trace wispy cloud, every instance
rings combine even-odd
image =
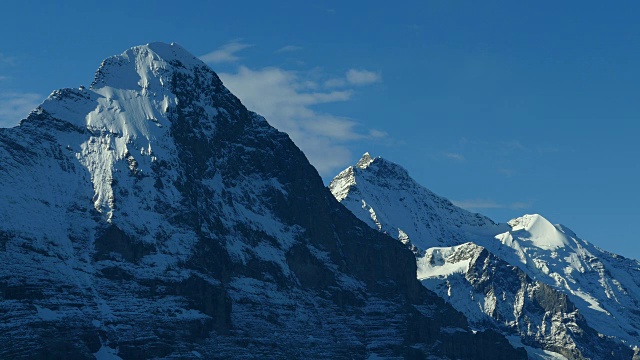
[[[240,41],[232,41],[213,51],[199,57],[203,61],[207,63],[216,63],[235,62],[241,58],[235,54],[245,49],[254,46],[251,44],[244,43]]]
[[[444,157],[461,162],[465,160],[465,159],[464,155],[456,153],[443,153]]]
[[[381,81],[381,75],[378,73],[365,70],[351,69],[346,72],[346,78],[349,83],[355,85],[367,85],[375,83]]]
[[[494,209],[526,209],[532,206],[532,202],[523,202],[501,203],[494,201],[496,200],[482,199],[472,199],[468,200],[452,201],[453,204],[459,207],[469,210]]]
[[[381,75],[377,72],[370,71],[361,69],[349,69],[344,75],[343,77],[334,77],[327,80],[323,84],[325,88],[336,88],[350,86],[348,85],[359,86],[368,85],[382,81]]]
[[[43,98],[40,94],[30,93],[4,92],[6,93],[0,93],[0,127],[11,127],[17,125],[20,120],[26,117],[29,113],[32,110],[42,102]]]
[[[386,132],[374,129],[370,129],[372,130],[369,130],[369,136],[373,138],[380,138],[387,137],[388,135],[388,133]]]
[[[318,91],[305,77],[303,73],[273,67],[254,70],[241,65],[236,73],[219,73],[220,77],[228,88],[241,99],[248,108],[266,117],[270,124],[282,131],[287,132],[295,143],[301,148],[314,166],[324,175],[331,175],[336,168],[347,164],[351,159],[351,154],[344,142],[359,139],[386,137],[384,132],[373,129],[363,129],[355,120],[316,110],[315,106],[320,104],[349,101],[353,93],[352,89]]]
[[[347,83],[346,79],[342,78],[333,78],[326,80],[323,84],[325,88],[334,88],[343,87],[347,85]]]
[[[282,47],[277,50],[276,49],[276,53],[293,52],[298,51],[303,49],[302,47],[293,45],[288,45]]]

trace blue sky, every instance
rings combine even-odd
[[[367,151],[404,165],[421,184],[467,208],[502,221],[527,213],[540,213],[555,223],[563,223],[582,237],[608,250],[640,259],[640,237],[635,229],[640,222],[640,171],[637,141],[640,131],[640,26],[637,20],[640,3],[629,1],[612,2],[408,1],[394,3],[373,1],[266,2],[262,1],[82,2],[45,3],[24,1],[19,4],[3,4],[0,49],[0,126],[12,126],[54,89],[90,84],[101,61],[130,47],[155,41],[176,42],[208,62],[245,104],[266,116],[273,125],[289,133],[327,180]]]

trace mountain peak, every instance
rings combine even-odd
[[[417,250],[424,250],[431,246],[447,244],[450,239],[462,238],[465,233],[481,233],[494,231],[495,224],[488,218],[469,212],[454,205],[448,200],[436,195],[413,180],[402,166],[380,157],[373,158],[366,152],[357,164],[346,169],[334,178],[329,187],[334,197],[354,213],[358,218],[371,226],[396,238],[406,244],[411,243]],[[509,227],[502,227],[506,232]]]
[[[178,61],[184,65],[205,65],[204,63],[180,45],[174,42],[169,44],[162,42],[153,42],[145,45],[136,46],[130,49],[132,50],[136,49],[143,50],[149,50],[156,54],[161,59],[167,62]]]
[[[55,91],[35,110],[40,117],[28,117],[27,123],[40,124],[39,118],[47,118],[51,126],[67,126],[81,131],[85,129],[94,133],[94,138],[87,142],[85,138],[77,145],[84,151],[78,157],[91,172],[95,190],[94,207],[111,219],[115,210],[116,195],[113,191],[113,174],[121,170],[113,168],[122,160],[132,163],[125,167],[139,174],[152,174],[157,162],[175,155],[175,144],[167,139],[183,136],[211,139],[217,131],[235,122],[228,114],[246,110],[239,100],[226,89],[215,72],[179,45],[156,42],[131,48],[119,55],[111,56],[102,62],[89,89],[64,89]],[[247,120],[253,126],[265,126],[264,118],[248,115]],[[108,145],[101,147],[100,142]]]
[[[530,241],[533,246],[543,249],[553,249],[562,248],[569,245],[569,242],[567,236],[558,226],[553,224],[541,215],[537,214],[531,214],[510,220],[508,223],[512,228],[512,232],[522,233],[522,238]]]
[[[107,86],[123,89],[137,90],[141,88],[146,89],[157,86],[162,87],[168,85],[172,73],[166,70],[191,69],[198,67],[208,67],[203,62],[176,43],[169,44],[160,42],[149,43],[149,44],[132,47],[121,54],[112,56],[103,61],[96,73],[94,81],[91,85],[91,89],[98,89]]]
[[[390,182],[388,181],[396,182],[399,187],[413,186],[414,182],[409,175],[408,171],[400,165],[379,156],[373,157],[367,152],[366,152],[353,168],[357,173],[374,178],[379,179],[375,181]]]
[[[356,163],[356,167],[357,167],[361,169],[365,169],[375,160],[370,156],[369,152],[365,152],[360,160]]]

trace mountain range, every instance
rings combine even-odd
[[[554,225],[539,215],[526,215],[502,225],[459,208],[416,183],[401,166],[368,155],[338,175],[327,189],[318,173],[291,139],[248,108],[227,89],[213,70],[177,44],[154,43],[131,48],[102,62],[90,87],[56,90],[14,128],[0,129],[0,271],[0,359],[212,359],[216,358],[445,359],[638,359],[640,320],[640,263],[596,248],[561,225]]]
[[[637,358],[640,337],[640,262],[605,251],[579,238],[574,232],[562,225],[554,225],[539,214],[525,215],[503,224],[498,224],[479,214],[467,211],[428,190],[412,179],[403,167],[379,157],[373,158],[367,152],[355,166],[350,166],[333,179],[330,188],[335,197],[360,219],[371,227],[396,238],[415,253],[417,265],[417,276],[424,286],[438,294],[468,318],[472,326],[478,329],[493,329],[507,336],[515,346],[526,346],[531,357],[581,359],[624,359]]]
[[[274,358],[327,358],[342,359],[409,358],[524,359],[527,355],[494,330],[474,331],[462,314],[417,281],[415,257],[398,241],[365,225],[335,200],[314,168],[287,135],[270,126],[264,118],[248,110],[222,83],[213,70],[177,44],[156,43],[135,47],[102,62],[90,87],[56,90],[14,128],[0,129],[0,262],[0,359]]]

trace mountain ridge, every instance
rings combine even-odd
[[[250,111],[226,89],[214,71],[179,46],[157,43],[133,48],[103,61],[90,88],[57,90],[15,128],[0,129],[0,213],[0,259],[5,265],[0,271],[0,356],[10,358],[162,358],[246,358],[259,356],[277,358],[323,357],[328,358],[439,358],[496,359],[525,358],[525,354],[492,330],[476,332],[470,330],[465,317],[416,281],[414,256],[394,240],[367,227],[335,200],[305,156],[285,134],[270,126],[264,118]]]
[[[570,358],[604,357],[607,348],[617,348],[620,358],[631,358],[638,345],[639,318],[633,309],[637,308],[640,294],[636,275],[640,269],[640,263],[608,253],[578,238],[574,232],[561,225],[554,225],[539,215],[526,215],[504,224],[497,224],[482,215],[471,213],[436,195],[414,181],[402,167],[380,157],[372,158],[367,152],[359,162],[365,160],[367,167],[350,166],[334,178],[329,187],[336,198],[371,227],[395,237],[414,251],[418,265],[417,277],[426,285],[468,316],[474,326],[489,324],[495,328],[502,328],[503,333],[510,331],[520,332],[524,344],[559,352]],[[595,332],[606,334],[600,349],[591,354],[588,344],[598,339],[598,335],[589,339],[578,333],[565,332],[554,337],[546,333],[544,321],[533,313],[528,315],[530,319],[537,318],[538,331],[518,329],[518,323],[524,321],[515,311],[527,297],[513,295],[510,300],[503,303],[510,311],[496,312],[483,304],[495,304],[494,288],[476,285],[484,277],[492,283],[500,283],[499,276],[512,279],[510,285],[514,288],[528,289],[535,311],[559,317],[558,327],[567,326],[582,329],[584,334]],[[535,304],[536,290],[541,286],[550,288],[545,294],[562,302],[563,295],[580,312],[565,318],[566,309],[549,308],[542,303]],[[460,250],[465,244],[473,244],[472,248],[489,251],[480,264],[472,256]],[[514,271],[501,274],[492,268],[484,268],[492,262],[511,267]],[[609,342],[607,336],[619,344],[624,343],[628,350]],[[567,340],[573,343],[571,347],[555,345]],[[505,316],[513,322],[504,329]],[[461,289],[452,294],[452,282]],[[582,322],[582,315],[588,324]]]

